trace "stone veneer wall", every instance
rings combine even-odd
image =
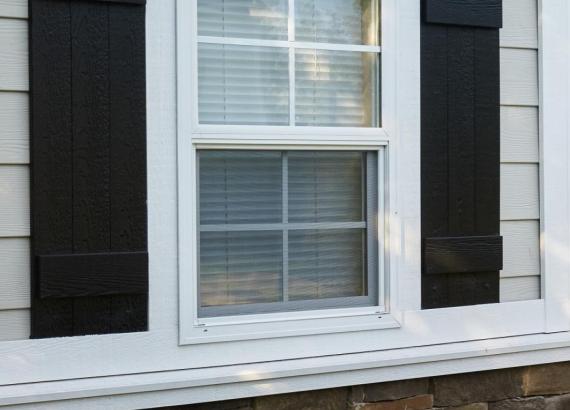
[[[428,378],[331,389],[261,397],[221,402],[172,407],[166,408],[172,410],[445,410],[570,410],[570,362],[561,363]]]

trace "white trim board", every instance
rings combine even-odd
[[[0,387],[0,406],[14,406],[14,408],[57,409],[77,408],[90,409],[103,405],[132,409],[186,404],[283,393],[408,379],[556,362],[570,360],[570,336],[566,332],[546,335],[532,335],[472,342],[466,342],[384,352],[372,352],[227,367],[137,374],[133,375],[17,385]],[[29,402],[33,407],[20,407]]]

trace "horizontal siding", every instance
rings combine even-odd
[[[29,167],[20,165],[0,165],[0,210],[0,238],[5,237],[22,237],[29,236],[30,232],[30,222],[29,217],[30,213],[29,198]]]
[[[537,106],[539,101],[538,82],[538,55],[537,50],[526,49],[502,48],[500,57],[501,63],[501,104],[507,105]]]
[[[501,109],[501,160],[503,163],[516,162],[525,162],[538,163],[539,157],[539,138],[538,107],[523,107],[503,106]]]
[[[502,302],[527,300],[540,298],[540,278],[539,161],[539,115],[538,60],[538,0],[503,0],[503,28],[500,32],[501,60],[501,228],[504,244],[504,254],[500,293]]]
[[[538,13],[536,0],[503,0],[503,28],[500,32],[500,39],[501,47],[518,48],[525,48],[538,49]]]
[[[500,284],[500,302],[512,302],[516,301],[540,299],[540,276],[530,276],[528,277],[502,278]]]
[[[501,273],[501,277],[509,277],[538,275],[540,271],[540,225],[538,220],[525,220],[523,221],[505,221],[501,222],[501,233],[503,240],[504,255],[503,260],[504,269]]]
[[[501,164],[501,220],[513,220],[538,219],[540,215],[539,200],[539,168],[538,164],[528,164]]]
[[[28,13],[28,0],[0,0],[0,341],[28,339],[30,331],[30,278],[29,167],[29,108],[28,83],[28,24],[25,19]]]
[[[30,244],[28,238],[0,238],[0,310],[30,308]]]
[[[30,313],[28,309],[19,309],[17,310],[8,310],[0,311],[0,341],[4,341],[28,339],[30,335]]]
[[[19,91],[28,91],[28,23],[24,20],[0,18],[0,91],[12,90]]]
[[[27,164],[29,160],[29,98],[27,93],[17,92],[4,92],[0,91],[0,164]]]
[[[19,18],[27,18],[28,14],[28,0],[0,0],[0,17]]]

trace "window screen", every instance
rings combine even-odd
[[[377,127],[379,122],[379,57],[378,0],[198,0],[198,93],[199,123],[204,124],[360,127]]]
[[[199,245],[199,316],[211,316],[376,305],[378,295],[378,249],[377,226],[378,208],[377,189],[378,161],[376,152],[338,151],[282,151],[198,150]]]

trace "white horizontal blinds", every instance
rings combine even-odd
[[[376,183],[376,176],[366,170],[376,169],[376,154],[356,152],[322,151],[257,151],[199,150],[199,202],[200,206],[199,245],[200,306],[202,315],[236,314],[373,304],[368,291],[369,273],[376,271],[377,258],[368,259],[370,241],[376,243],[373,226],[367,220],[370,214],[369,198],[376,197],[368,192]],[[225,310],[207,310],[226,306]]]
[[[279,223],[282,219],[282,178],[281,153],[277,151],[201,151],[199,159],[199,202],[200,224],[205,225],[257,223]]]
[[[277,40],[288,40],[288,0],[198,0],[198,35],[203,36],[228,37],[254,39]]]
[[[345,230],[302,230],[289,232],[289,300],[304,300],[334,298],[366,295],[366,289],[364,280],[365,272],[364,260],[365,238],[361,229],[347,229]]]
[[[319,126],[346,127],[377,127],[378,85],[378,0],[198,0],[198,53],[199,123],[204,124]],[[289,3],[294,7],[294,22],[289,22]],[[359,51],[351,51],[359,46]]]
[[[370,27],[374,25],[374,15],[371,11],[374,5],[372,0],[295,0],[295,40],[300,41],[324,43],[349,44],[358,45],[362,44],[371,45],[377,45],[377,37],[371,34]]]
[[[201,123],[206,124],[278,125],[287,125],[289,121],[289,82],[288,49],[282,48],[226,45],[205,43],[198,46],[198,54],[199,119]]]
[[[296,54],[295,74],[296,116],[296,124],[310,126],[365,127],[374,125],[375,98],[376,93],[371,94],[369,90],[374,90],[376,82],[376,54],[347,51],[340,51],[297,49]]]
[[[276,151],[201,151],[199,157],[199,223],[201,227],[224,225],[281,223],[282,218],[282,176],[281,153]],[[215,306],[222,305],[277,302],[282,299],[282,231],[249,232],[245,231],[223,232],[201,232],[200,237],[200,297],[202,306]]]
[[[363,152],[317,151],[293,151],[288,154],[289,172],[288,170],[288,181],[289,222],[355,222],[364,220],[363,209],[363,189],[364,184],[363,163]]]
[[[200,301],[202,307],[212,306],[278,302],[282,300],[282,231],[241,232],[203,232],[200,236]]]

